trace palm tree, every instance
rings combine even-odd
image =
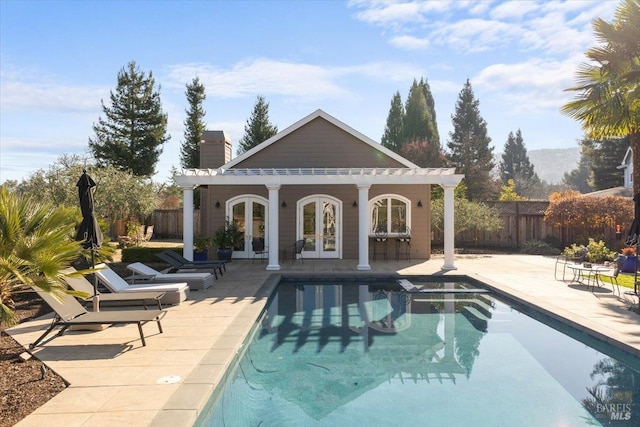
[[[577,70],[577,86],[566,90],[579,92],[575,99],[563,106],[561,112],[580,121],[588,137],[597,140],[615,137],[629,136],[633,154],[633,171],[634,193],[640,192],[640,0],[623,0],[617,9],[612,23],[599,18],[593,21],[594,33],[601,45],[589,49],[585,54],[591,62],[583,64]]]
[[[64,293],[76,294],[66,291],[63,283],[61,270],[67,267],[82,254],[81,242],[74,241],[75,221],[77,216],[68,208],[55,207],[50,204],[41,204],[35,198],[21,195],[14,192],[9,192],[6,186],[0,186],[0,322],[5,322],[10,325],[16,323],[13,297],[18,293],[31,291],[30,286],[34,285],[43,290],[60,296]]]

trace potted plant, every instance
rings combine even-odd
[[[198,261],[201,260],[208,260],[208,249],[213,246],[213,242],[212,238],[204,236],[195,236],[193,247],[194,251],[194,260]]]
[[[628,273],[635,273],[638,262],[636,250],[634,247],[628,246],[621,249],[621,256],[625,258],[622,263],[619,262],[623,260],[618,260],[620,267],[620,271]]]
[[[230,261],[234,247],[239,245],[239,244],[243,238],[243,233],[240,229],[239,224],[227,218],[224,224],[219,227],[215,232],[213,238],[213,242],[217,249],[218,258],[221,260]]]

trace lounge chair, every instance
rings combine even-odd
[[[165,292],[151,291],[147,292],[125,293],[98,293],[100,304],[105,306],[124,305],[137,305],[142,304],[147,310],[147,304],[155,302],[158,306],[158,309],[162,309],[161,303],[161,299],[165,296]],[[66,274],[76,272],[75,268],[71,267],[62,271],[65,275],[64,280],[69,287],[74,290],[90,294],[91,296],[82,300],[85,304],[91,302],[94,294],[94,286],[83,276],[67,276]]]
[[[104,264],[97,264],[95,273],[100,283],[102,284],[113,293],[119,293],[123,292],[127,293],[146,292],[165,292],[165,296],[161,298],[162,304],[170,304],[177,305],[186,300],[189,293],[189,287],[186,282],[174,283],[157,283],[153,282],[146,284],[141,284],[131,285],[114,271]]]
[[[287,247],[282,250],[282,261],[285,262],[290,255],[292,259],[292,264],[296,259],[300,258],[304,264],[303,254],[302,254],[305,244],[305,238],[298,240],[293,244]]]
[[[190,261],[185,259],[175,252],[170,250],[154,254],[162,260],[171,266],[171,271],[176,272],[183,270],[212,270],[216,279],[218,279],[218,271],[222,277],[224,268],[226,272],[225,263],[216,261]],[[182,259],[176,258],[176,256],[181,258]]]
[[[157,283],[168,282],[186,282],[191,290],[203,290],[214,285],[214,275],[207,273],[163,273],[152,268],[140,262],[136,262],[128,265],[127,268],[136,274],[125,279],[132,280],[132,284],[134,284],[138,281],[142,280],[142,282],[137,282],[143,285],[145,280],[150,280]]]
[[[167,313],[162,310],[123,310],[92,312],[87,311],[75,298],[69,295],[65,295],[62,302],[49,293],[43,291],[36,287],[32,288],[52,309],[55,313],[52,323],[44,333],[28,347],[32,349],[40,343],[56,326],[62,326],[57,336],[61,335],[70,327],[75,326],[98,325],[137,324],[143,347],[147,345],[142,329],[142,325],[151,322],[156,322],[161,334],[163,331],[160,321]]]

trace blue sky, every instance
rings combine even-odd
[[[579,124],[558,112],[561,105],[575,95],[563,91],[574,84],[576,66],[585,60],[584,51],[595,44],[591,23],[596,16],[611,21],[618,1],[365,1],[28,1],[0,0],[0,183],[10,179],[21,180],[39,169],[47,169],[62,153],[86,155],[93,124],[103,115],[101,104],[115,88],[117,73],[133,59],[144,72],[152,71],[160,90],[164,111],[168,113],[170,138],[157,166],[156,181],[167,182],[172,165],[179,168],[179,151],[183,138],[186,103],[185,85],[197,75],[206,87],[205,118],[208,130],[225,130],[234,143],[234,154],[258,95],[266,97],[271,121],[282,130],[319,108],[374,140],[381,140],[392,97],[399,90],[404,103],[413,79],[427,78],[433,94],[442,146],[446,145],[459,92],[469,77],[496,152],[501,152],[510,131],[521,129],[527,150],[575,147],[582,134]]]

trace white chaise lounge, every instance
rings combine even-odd
[[[123,278],[105,264],[98,264],[96,267],[96,275],[101,283],[112,292],[116,293],[123,292],[147,292],[152,291],[165,292],[165,296],[161,300],[161,304],[170,304],[177,305],[188,298],[190,289],[186,282],[174,283],[166,283],[149,282],[142,284],[131,285]]]
[[[143,281],[139,284],[145,284],[144,280],[150,280],[157,283],[168,282],[186,282],[191,290],[203,290],[214,285],[214,274],[204,272],[184,273],[163,273],[152,268],[140,262],[136,262],[127,266],[127,268],[136,274],[132,277],[136,284],[140,278]]]

